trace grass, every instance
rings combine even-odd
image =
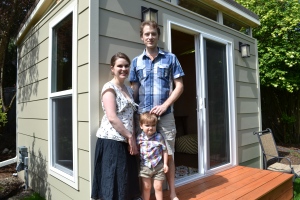
[[[37,193],[33,193],[32,195],[23,199],[24,200],[44,200],[46,199],[42,197]]]
[[[294,184],[294,200],[300,200],[300,178],[296,178]]]

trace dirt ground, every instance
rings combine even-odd
[[[25,191],[25,187],[24,182],[18,177],[12,175],[17,172],[15,171],[16,163],[13,164],[9,165],[0,168],[0,200],[21,200],[25,198],[26,197],[31,196],[33,192],[30,188],[26,190]],[[0,155],[0,161],[4,161],[3,157],[4,158],[8,159],[13,157],[7,156]],[[13,156],[16,154],[12,155]]]
[[[16,163],[0,168],[0,200],[21,200],[26,197],[30,196],[33,192],[30,188],[27,190],[23,189],[25,188],[24,182],[18,177],[13,176],[14,173],[16,173]],[[297,146],[281,145],[277,147],[279,148],[278,149],[280,156],[286,157],[290,159],[291,160],[293,164],[300,164],[300,145]],[[16,155],[14,150],[8,154],[1,154],[2,150],[1,148],[0,151],[0,161],[3,161],[7,159],[12,158]],[[281,161],[284,162],[286,161]]]

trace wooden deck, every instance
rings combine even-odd
[[[220,199],[224,200],[241,199],[247,200],[260,199],[278,199],[282,200],[293,199],[293,175],[247,167],[241,166],[237,166],[219,173],[176,188],[177,195],[180,200],[201,199],[207,199],[211,200]],[[164,200],[169,200],[169,191],[164,191]],[[152,195],[151,200],[155,199],[154,195]]]

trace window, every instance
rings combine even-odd
[[[247,25],[238,20],[231,17],[223,13],[223,24],[227,26],[243,33],[247,35],[250,35],[250,29],[249,25]]]
[[[77,72],[76,59],[77,40],[76,29],[76,11],[75,3],[73,2],[59,15],[50,22],[49,33],[49,117],[49,173],[59,179],[78,189],[77,173],[77,119],[76,112],[77,114],[76,83]]]
[[[212,20],[217,21],[218,13],[219,12],[215,9],[205,4],[195,0],[178,0],[178,5],[196,13],[197,13]]]

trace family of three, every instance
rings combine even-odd
[[[93,183],[91,196],[93,199],[110,200],[124,200],[139,199],[148,200],[150,197],[150,193],[152,185],[152,179],[156,199],[163,199],[162,185],[166,175],[170,191],[170,200],[178,200],[175,190],[175,167],[173,158],[176,132],[175,122],[172,105],[179,97],[183,91],[183,79],[184,73],[178,60],[174,54],[162,50],[157,46],[160,34],[160,30],[156,22],[150,21],[146,21],[141,24],[140,31],[140,35],[141,39],[145,45],[145,49],[142,54],[134,58],[131,63],[127,55],[123,53],[117,53],[111,59],[110,67],[113,78],[103,86],[101,94],[102,106],[104,113],[101,123],[101,125],[96,134],[98,138],[95,151],[95,163]],[[124,83],[128,76],[131,86],[124,85]],[[142,192],[140,190],[140,180],[141,184]]]

